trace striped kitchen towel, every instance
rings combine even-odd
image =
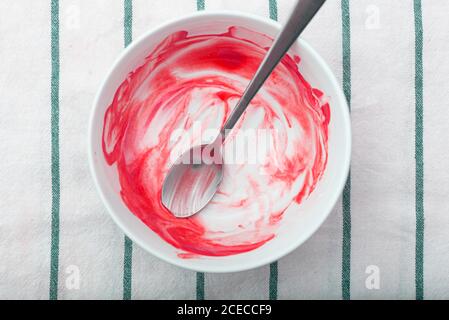
[[[3,158],[0,168],[0,299],[94,299],[372,299],[376,298],[425,299],[449,298],[449,150],[449,115],[447,108],[449,97],[449,21],[445,15],[449,10],[449,0],[329,0],[305,32],[303,36],[325,59],[339,79],[352,108],[353,150],[351,173],[340,201],[319,231],[301,247],[276,263],[246,272],[227,274],[204,274],[183,270],[161,261],[147,253],[127,239],[109,217],[96,192],[87,165],[87,121],[94,96],[107,70],[117,56],[132,39],[164,21],[198,10],[241,10],[284,22],[295,0],[47,0],[35,1],[1,0],[0,5],[0,34],[2,41],[0,53],[0,141]]]

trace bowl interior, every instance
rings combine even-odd
[[[299,205],[295,203],[288,208],[280,224],[275,238],[256,250],[237,255],[220,257],[195,257],[187,259],[178,257],[179,250],[169,245],[143,223],[125,206],[120,197],[120,187],[115,166],[110,166],[105,162],[101,145],[104,114],[111,101],[116,90],[130,72],[143,63],[145,58],[160,41],[175,31],[185,30],[192,34],[224,33],[230,26],[240,26],[275,37],[281,27],[276,23],[259,17],[238,13],[218,13],[209,12],[193,15],[166,24],[148,33],[133,43],[118,59],[107,76],[97,96],[91,118],[89,137],[89,155],[91,170],[103,201],[114,220],[133,241],[157,257],[181,267],[204,272],[224,272],[239,271],[254,268],[274,261],[296,248],[315,232],[329,214],[336,202],[343,188],[349,168],[350,148],[350,127],[348,109],[344,96],[335,78],[327,66],[314,50],[302,40],[298,40],[289,51],[301,57],[300,72],[310,84],[324,92],[329,100],[331,112],[331,120],[329,125],[328,164],[323,176],[313,193]]]

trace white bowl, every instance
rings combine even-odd
[[[329,125],[328,160],[326,169],[312,194],[299,205],[293,204],[286,211],[280,223],[275,238],[255,250],[236,255],[216,257],[203,256],[186,259],[178,256],[179,250],[167,243],[143,223],[126,207],[121,198],[117,170],[107,164],[102,153],[102,130],[105,111],[110,104],[118,86],[126,79],[128,73],[143,63],[145,58],[160,41],[175,31],[184,30],[197,34],[223,33],[230,26],[241,26],[274,37],[279,32],[281,25],[273,21],[245,13],[229,12],[210,12],[206,11],[168,22],[150,31],[135,41],[121,54],[112,67],[101,86],[94,103],[89,125],[88,142],[88,149],[90,168],[102,200],[113,219],[134,242],[152,254],[165,261],[184,268],[205,272],[234,272],[255,268],[273,262],[291,252],[309,238],[320,226],[328,216],[342,191],[349,170],[351,146],[350,122],[347,102],[335,77],[320,56],[304,41],[300,39],[292,47],[290,51],[301,56],[300,72],[312,86],[321,90],[328,96],[331,112],[331,120]]]

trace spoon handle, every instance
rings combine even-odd
[[[221,131],[222,136],[225,137],[227,132],[232,129],[238,120],[260,88],[291,46],[306,27],[314,16],[326,0],[299,0],[287,22],[278,35],[246,89]]]

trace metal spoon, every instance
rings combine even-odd
[[[216,192],[223,177],[223,163],[221,149],[226,133],[232,129],[265,81],[320,8],[326,0],[299,0],[286,24],[276,38],[274,42],[236,106],[216,139],[210,144],[193,147],[182,155],[170,169],[164,181],[162,191],[162,204],[177,217],[184,218],[196,214],[208,204]],[[215,161],[217,158],[222,161]]]

